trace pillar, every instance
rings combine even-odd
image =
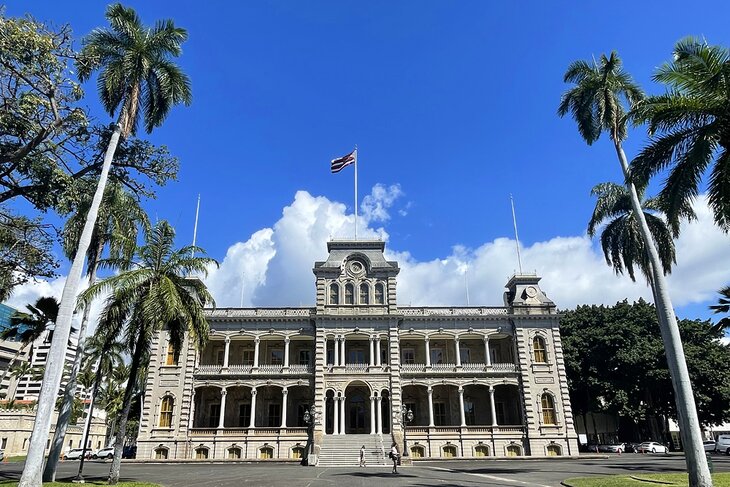
[[[429,422],[429,424],[430,428],[435,426],[434,422],[433,403],[433,389],[430,385],[427,389],[428,399]]]
[[[322,413],[321,418],[323,426],[323,434],[326,434],[326,417],[327,419],[326,413],[327,409],[326,392],[325,393],[325,397],[323,402],[322,403]]]
[[[494,386],[490,385],[489,388],[490,402],[490,406],[492,418],[492,426],[494,427],[498,426],[496,415],[495,396],[495,391]]]
[[[375,356],[376,362],[376,366],[380,366],[382,365],[381,358],[381,341],[380,336],[376,336],[376,358]]]
[[[287,406],[288,390],[285,386],[282,390],[282,410],[281,427],[282,429],[286,428]],[[311,419],[314,420],[314,418]]]
[[[339,403],[339,397],[335,396],[333,398],[333,435],[339,435],[339,410],[340,412]]]
[[[371,396],[370,399],[371,412],[370,417],[370,434],[375,434],[376,432],[376,405],[375,396]]]
[[[223,367],[224,370],[227,370],[229,365],[229,361],[230,341],[230,337],[226,336],[225,339],[225,343]]]
[[[339,353],[340,347],[339,342],[340,338],[336,335],[333,342],[334,350],[334,366],[339,366],[340,364],[339,357]]]
[[[344,435],[345,433],[345,396],[343,395],[340,399],[340,435]],[[343,339],[343,343],[344,345],[344,341]]]
[[[223,429],[224,427],[225,412],[226,404],[226,400],[227,392],[226,388],[222,388],[221,391],[221,396],[220,415],[219,420],[218,429]]]
[[[460,344],[459,337],[455,337],[455,342],[456,362],[456,366],[459,367],[463,364],[461,364],[460,349]]]
[[[374,353],[375,355],[374,346],[374,340],[375,340],[373,336],[369,337],[370,350],[369,366],[371,367],[375,366],[375,358]]]
[[[377,419],[377,426],[376,433],[382,435],[383,429],[382,406],[382,396],[378,396],[376,399]]]
[[[464,402],[464,398],[463,397],[464,391],[463,387],[459,386],[458,391],[459,398],[460,418],[460,424],[463,428],[464,427],[466,426],[465,419]]]
[[[190,405],[188,425],[188,429],[194,428],[195,426],[194,418],[195,412],[195,396],[196,392],[193,388],[190,401]]]
[[[484,339],[485,355],[485,362],[487,366],[491,366],[491,359],[489,347],[489,337],[485,335]]]
[[[286,337],[284,341],[285,346],[284,351],[284,356],[283,367],[288,369],[289,365],[289,358],[290,342],[290,338]]]
[[[427,367],[431,367],[430,346],[430,341],[428,336],[426,336],[424,340],[425,346],[426,361],[426,365]]]
[[[250,422],[249,426],[250,430],[255,428],[256,405],[256,397],[257,393],[256,388],[252,388],[251,393],[251,403]],[[257,339],[257,343],[258,345],[258,341]]]
[[[253,368],[256,369],[259,367],[259,358],[260,342],[260,338],[256,337],[254,341],[255,343],[254,355],[254,359]]]
[[[327,363],[327,357],[328,357],[327,353],[328,341],[326,335],[324,337],[324,342],[325,360],[325,365],[329,365]]]
[[[341,338],[341,366],[345,366],[347,362],[346,359],[346,337],[343,335]]]

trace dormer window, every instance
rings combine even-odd
[[[354,303],[354,286],[350,283],[349,283],[345,285],[345,293],[344,300],[345,298],[344,304],[349,305],[355,304]]]
[[[329,299],[329,303],[333,305],[335,305],[339,304],[339,287],[336,283],[332,283],[330,286]]]
[[[377,283],[375,286],[375,304],[384,304],[384,287],[382,283]]]
[[[359,303],[361,304],[365,304],[365,305],[369,304],[369,288],[368,284],[364,283],[363,282],[360,286]]]

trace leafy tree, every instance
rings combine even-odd
[[[39,404],[25,467],[18,487],[40,487],[44,451],[49,429],[54,392],[60,383],[61,377],[60,365],[63,361],[77,292],[86,254],[88,250],[110,169],[120,138],[135,134],[138,122],[143,117],[147,133],[161,125],[174,105],[191,102],[190,80],[170,58],[181,55],[181,45],[187,38],[186,31],[175,26],[171,20],[158,22],[153,28],[146,28],[133,9],[112,3],[105,13],[112,29],[96,29],[86,39],[75,64],[81,82],[88,80],[95,71],[99,70],[98,87],[102,103],[110,116],[118,116],[105,153],[97,188],[88,212],[75,257],[64,287],[56,330],[57,336],[48,354],[49,373],[41,389]],[[110,478],[111,483],[117,483],[122,446],[119,442]]]
[[[0,333],[0,339],[18,341],[21,343],[21,347],[11,359],[8,364],[7,368],[0,379],[1,384],[13,367],[19,356],[23,353],[28,346],[41,337],[51,324],[55,323],[58,313],[59,305],[56,299],[52,297],[42,297],[37,299],[34,305],[27,304],[28,313],[20,312],[15,312],[10,318],[10,326]],[[26,375],[27,371],[20,375]]]
[[[164,219],[156,224],[145,238],[145,244],[137,250],[138,262],[121,265],[129,270],[102,280],[84,292],[81,298],[86,305],[97,296],[109,293],[100,317],[99,330],[108,336],[121,336],[132,354],[131,367],[123,401],[116,438],[114,460],[111,468],[109,481],[112,485],[118,481],[121,456],[126,432],[126,426],[140,370],[145,369],[149,356],[150,342],[155,333],[161,330],[168,330],[172,346],[177,350],[181,350],[183,342],[188,335],[201,349],[207,341],[209,328],[202,311],[205,304],[213,304],[213,298],[200,280],[186,277],[190,274],[207,276],[207,266],[217,264],[215,260],[202,256],[204,250],[190,245],[175,251],[174,246],[175,231]]]
[[[730,109],[730,49],[718,46],[711,46],[698,39],[690,37],[679,41],[674,48],[673,61],[666,63],[658,69],[653,79],[667,86],[666,94],[649,97],[636,107],[634,115],[638,122],[648,122],[649,132],[652,137],[649,144],[632,162],[632,175],[639,184],[646,184],[650,177],[669,169],[660,194],[665,204],[664,212],[675,222],[682,218],[681,208],[695,200],[705,175],[709,172],[708,191],[709,204],[714,214],[715,222],[725,231],[730,230]]]
[[[637,222],[652,274],[651,284],[668,360],[679,407],[682,411],[679,417],[680,428],[686,451],[686,461],[691,485],[697,487],[710,487],[712,483],[704,451],[702,433],[700,429],[680,336],[660,258],[640,204],[638,192],[632,180],[627,159],[622,144],[627,135],[627,119],[628,109],[624,107],[624,101],[631,109],[644,98],[643,92],[622,68],[620,58],[613,51],[609,57],[602,55],[599,63],[590,63],[580,60],[570,64],[564,76],[564,81],[575,85],[563,94],[558,110],[561,117],[570,113],[578,126],[579,133],[589,145],[597,141],[603,132],[607,132],[615,148],[630,198],[633,215]]]

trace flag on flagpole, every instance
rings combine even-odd
[[[357,159],[357,148],[354,151],[342,157],[331,160],[331,172],[334,173],[340,172],[343,168],[351,164],[356,163]]]

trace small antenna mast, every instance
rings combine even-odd
[[[518,262],[519,270],[520,274],[522,274],[522,266],[519,240],[517,228],[516,217],[514,203],[513,198],[511,193],[510,196],[511,206],[512,212],[514,229],[515,233],[517,253]]]
[[[198,221],[199,214],[200,200],[200,193],[198,196],[196,210],[194,229],[192,244],[193,248],[196,244],[197,233]],[[194,249],[191,252],[191,257],[194,257],[194,253],[195,253]]]

